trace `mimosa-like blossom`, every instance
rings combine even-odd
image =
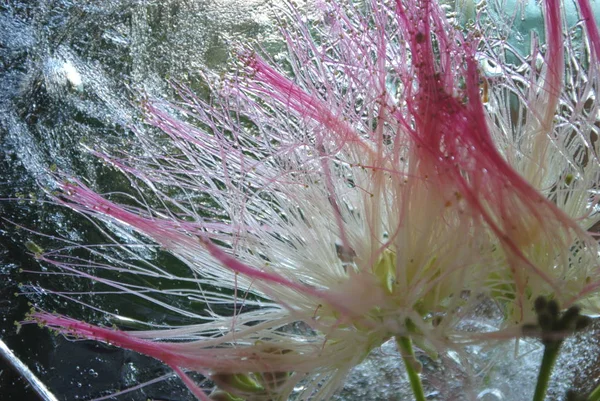
[[[107,328],[44,312],[32,313],[35,319],[65,334],[102,341],[146,354],[167,363],[201,401],[210,398],[205,389],[185,374],[188,370],[202,373],[228,394],[250,400],[285,400],[295,389],[297,399],[328,399],[339,387],[350,369],[390,338],[410,338],[423,350],[442,353],[469,341],[520,336],[520,325],[534,320],[533,303],[538,296],[550,296],[566,307],[576,303],[597,311],[599,276],[598,245],[588,230],[599,220],[594,189],[598,180],[598,61],[600,38],[587,0],[578,0],[582,23],[570,28],[562,20],[559,0],[544,0],[545,44],[534,42],[530,58],[523,57],[506,42],[492,20],[482,19],[470,33],[448,21],[444,10],[434,0],[372,1],[368,5],[331,1],[319,2],[311,19],[291,6],[280,19],[288,56],[275,62],[261,51],[241,48],[231,72],[222,77],[205,76],[211,96],[210,102],[177,85],[181,103],[145,101],[146,123],[162,130],[168,140],[157,140],[136,129],[142,152],[95,153],[127,175],[140,197],[123,203],[96,193],[74,178],[63,184],[55,200],[104,224],[119,225],[144,236],[146,249],[162,248],[184,263],[192,273],[190,277],[151,263],[127,262],[139,247],[122,245],[122,260],[105,253],[88,246],[92,259],[51,252],[38,257],[66,272],[113,288],[116,292],[136,296],[198,322],[187,326],[130,332]],[[461,329],[461,321],[483,298],[494,300],[507,317],[497,333],[480,333]],[[145,277],[186,285],[185,289],[146,288],[139,283]],[[168,298],[193,299],[202,304],[201,310],[185,310]]]

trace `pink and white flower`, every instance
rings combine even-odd
[[[469,33],[448,22],[444,11],[434,0],[372,1],[366,5],[333,1],[320,2],[310,19],[291,6],[282,15],[282,31],[288,56],[275,62],[263,52],[240,48],[236,65],[223,77],[205,76],[212,98],[207,101],[178,85],[181,102],[146,101],[146,123],[162,130],[167,140],[160,141],[136,130],[141,152],[96,153],[129,177],[139,198],[126,204],[113,201],[71,178],[55,200],[95,220],[133,230],[147,240],[146,248],[168,251],[187,266],[192,276],[179,275],[149,262],[142,265],[108,257],[97,263],[49,252],[39,258],[67,272],[111,287],[119,293],[136,296],[197,321],[188,326],[141,331],[115,330],[40,311],[33,318],[62,333],[106,342],[153,356],[171,367],[201,401],[210,397],[185,371],[201,372],[229,395],[251,400],[287,399],[296,387],[297,399],[328,399],[339,387],[350,369],[390,338],[410,337],[422,348],[438,353],[457,348],[464,342],[520,336],[520,325],[533,319],[533,302],[539,295],[551,296],[566,307],[576,302],[596,310],[600,283],[597,242],[588,231],[599,220],[594,189],[598,179],[598,61],[600,38],[587,0],[578,0],[582,21],[573,31],[584,32],[585,41],[578,48],[561,17],[559,0],[544,1],[546,44],[535,44],[530,58],[520,57],[503,39],[490,20]],[[476,333],[461,330],[460,321],[483,297],[495,301],[507,317],[497,333]],[[126,279],[135,276],[190,283],[192,287],[178,291],[145,288]],[[203,310],[184,310],[163,300],[167,296],[184,296],[204,303]],[[486,67],[493,66],[497,73],[486,77]],[[101,255],[99,248],[87,248],[95,256]],[[509,52],[518,62],[508,63]]]

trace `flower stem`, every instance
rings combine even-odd
[[[544,352],[539,372],[535,391],[533,401],[544,401],[552,371],[559,353],[561,342],[557,341],[555,342],[550,342],[545,344],[544,348]]]
[[[396,337],[396,341],[403,359],[413,393],[416,401],[425,401],[424,392],[419,374],[417,370],[418,362],[415,357],[410,337],[406,336]]]
[[[587,401],[600,401],[600,385],[596,387],[588,397]]]

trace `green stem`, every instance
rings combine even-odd
[[[551,342],[544,345],[544,352],[539,372],[533,401],[544,401],[553,368],[559,353],[561,342]]]
[[[600,401],[600,384],[599,386],[595,388],[589,396],[587,401]]]
[[[416,369],[418,362],[415,357],[410,337],[404,336],[396,337],[396,341],[398,345],[409,379],[410,384],[416,401],[425,401],[424,392],[419,374]]]

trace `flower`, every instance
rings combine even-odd
[[[597,308],[598,246],[588,229],[599,220],[593,188],[598,178],[596,97],[600,40],[587,0],[578,0],[583,23],[569,32],[562,21],[559,1],[545,0],[546,44],[535,46],[528,60],[502,39],[502,27],[484,19],[468,34],[447,20],[444,9],[433,0],[371,1],[365,5],[332,1],[318,3],[318,17],[307,20],[297,8],[289,7],[281,23],[288,56],[276,63],[264,53],[241,46],[235,67],[221,79],[206,72],[206,84],[212,96],[209,102],[176,84],[181,102],[145,101],[146,124],[159,128],[169,141],[152,138],[139,128],[136,132],[142,152],[95,153],[128,176],[139,197],[119,202],[100,195],[75,178],[67,180],[54,200],[95,220],[139,233],[147,242],[143,249],[168,251],[192,271],[192,279],[150,263],[129,263],[133,250],[124,244],[122,260],[87,246],[97,262],[70,255],[42,254],[39,259],[78,277],[86,278],[196,320],[196,324],[143,331],[119,331],[40,311],[32,312],[32,318],[64,334],[106,342],[150,355],[170,366],[201,401],[210,397],[186,372],[194,370],[210,378],[220,390],[212,398],[259,400],[285,399],[296,390],[296,399],[328,399],[337,390],[349,370],[391,337],[409,348],[408,338],[432,353],[456,349],[464,342],[521,335],[520,325],[533,319],[535,298],[549,295],[565,306],[582,301],[588,309]],[[476,333],[463,329],[460,322],[483,297],[495,301],[507,317],[497,333]],[[179,290],[146,288],[135,280],[146,276],[189,285]],[[185,310],[163,299],[167,296],[192,298],[203,303],[202,311]],[[587,40],[578,48],[570,38],[582,30]]]

